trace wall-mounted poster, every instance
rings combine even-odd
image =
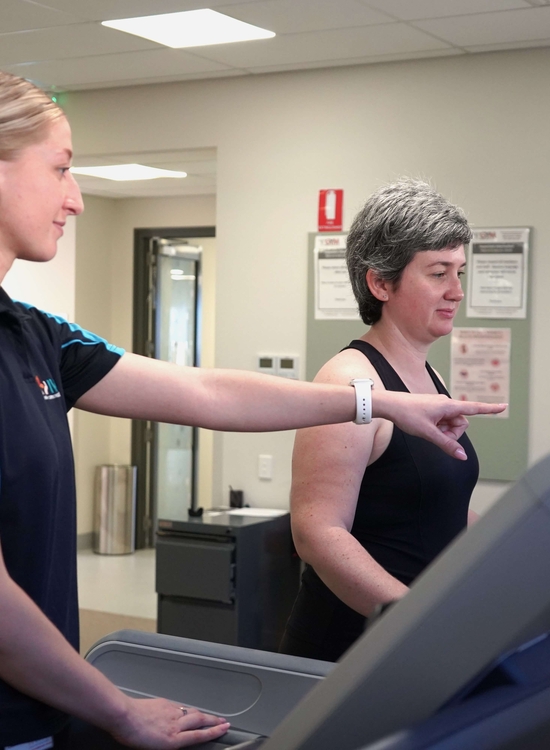
[[[528,268],[529,228],[487,228],[473,230],[473,236],[469,247],[467,303],[466,316],[470,318],[527,318],[527,286]]]
[[[453,329],[451,340],[451,398],[466,401],[481,401],[489,403],[509,403],[510,395],[510,370],[511,330],[507,328],[458,328]],[[503,413],[491,416],[490,418],[508,418],[508,408]]]
[[[315,320],[322,320],[337,319],[342,320],[358,320],[359,316],[349,277],[345,256],[347,234],[318,236],[315,238],[314,251],[315,305]]]

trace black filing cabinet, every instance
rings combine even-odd
[[[293,551],[288,514],[271,517],[242,516],[218,511],[205,511],[202,517],[181,521],[159,521],[156,551],[156,589],[158,596],[158,632],[165,634],[271,651],[277,650],[289,614],[299,586],[299,560]]]

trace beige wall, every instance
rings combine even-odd
[[[75,93],[69,96],[68,107],[77,152],[90,154],[216,146],[218,150],[216,364],[227,367],[253,368],[258,351],[274,351],[305,353],[306,236],[316,228],[316,201],[319,188],[344,187],[346,226],[369,193],[383,182],[402,174],[429,177],[446,196],[462,205],[475,225],[524,225],[533,226],[533,339],[531,362],[530,458],[534,459],[547,451],[550,408],[547,379],[550,363],[547,326],[550,310],[546,281],[550,276],[550,223],[548,177],[550,142],[546,133],[550,114],[549,49],[536,49],[419,61]],[[286,506],[292,434],[253,436],[226,434],[220,455],[221,477],[216,493],[229,484],[244,489],[251,504]],[[131,223],[152,224],[126,203],[117,235],[115,270],[117,281],[116,314],[112,329],[117,343],[128,344],[131,294]],[[256,476],[258,453],[274,454],[274,481],[262,482]],[[475,496],[481,507],[499,494],[501,486],[484,483]]]
[[[215,226],[215,196],[184,198],[115,200],[85,195],[85,213],[78,219],[76,239],[76,300],[75,319],[78,324],[128,350],[132,349],[133,228],[177,226]],[[88,534],[92,529],[93,488],[95,466],[105,463],[129,463],[131,454],[131,423],[127,420],[108,418],[75,410],[75,448],[78,506],[78,534]],[[204,323],[203,362],[212,367],[214,358],[215,239],[206,238],[202,243],[203,251],[204,300],[206,312]],[[201,430],[202,455],[199,470],[199,502],[208,506],[212,492],[212,433]]]
[[[103,198],[90,197],[86,202],[86,210],[77,223],[75,282],[75,321],[81,326],[108,340],[112,339],[112,306],[111,269],[112,258],[111,245],[111,228],[114,216],[114,202]],[[97,465],[113,462],[110,449],[110,419],[74,409],[74,441],[78,507],[77,520],[79,533],[90,533],[92,528],[94,470]]]

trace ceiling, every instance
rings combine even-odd
[[[104,156],[95,154],[91,156],[78,153],[73,160],[74,166],[101,166],[115,164],[137,163],[159,168],[187,172],[186,179],[163,178],[139,181],[115,181],[80,175],[74,175],[83,193],[113,198],[162,197],[193,195],[211,195],[216,193],[216,148],[202,148],[200,149],[184,149],[176,151],[142,151],[138,153],[125,152],[120,154],[110,153]]]
[[[550,45],[550,2],[546,0],[250,0],[243,2],[230,0],[39,0],[0,0],[0,68],[63,89],[80,89],[252,74],[447,55],[461,55],[491,50]],[[243,21],[276,31],[277,36],[272,39],[178,50],[169,49],[156,43],[101,26],[102,20],[194,9],[207,6]]]
[[[550,46],[550,0],[247,0],[61,0],[0,0],[0,69],[35,80],[45,87],[72,90],[202,79],[443,56],[462,55],[495,50]],[[176,50],[99,25],[102,20],[195,9],[205,6],[276,33],[272,39]],[[146,183],[115,183],[89,178],[78,179],[84,191],[108,195],[174,195],[215,192],[215,152],[208,150],[162,154],[122,155],[127,163],[134,160],[151,165],[188,171],[187,180],[157,180]]]

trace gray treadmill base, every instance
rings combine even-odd
[[[335,666],[331,663],[274,653],[165,635],[126,630],[116,632],[101,639],[88,652],[85,658],[128,695],[135,697],[164,697],[176,703],[189,705],[226,718],[231,724],[231,730],[216,742],[200,745],[207,750],[220,750],[269,736],[275,728],[312,688],[320,682]]]

